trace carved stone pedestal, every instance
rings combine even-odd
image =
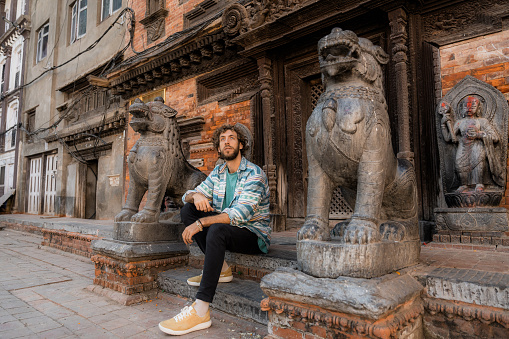
[[[413,265],[418,263],[420,251],[420,245],[419,240],[393,241],[386,240],[379,242],[367,244],[348,244],[338,241],[318,241],[306,240],[297,242],[297,251],[298,261],[302,268],[302,271],[308,274],[319,277],[336,278],[342,276],[347,276],[359,278],[371,278],[383,275],[408,266]]]
[[[388,274],[378,278],[368,279],[341,277],[336,279],[316,278],[296,270],[284,268],[262,278],[261,287],[268,297],[262,303],[262,307],[269,312],[269,337],[276,338],[310,337],[315,338],[348,338],[352,337],[375,338],[423,338],[422,318],[423,308],[420,296],[423,286],[409,275]]]
[[[508,225],[507,209],[502,207],[482,208],[476,207],[478,208],[438,208],[434,210],[436,218],[436,222],[437,230],[450,231],[461,231],[484,232],[495,232],[497,231],[504,232],[509,230]]]
[[[115,239],[104,239],[93,241],[92,246],[94,254],[91,259],[95,264],[95,273],[94,284],[119,292],[132,297],[126,299],[124,303],[129,304],[131,300],[139,300],[139,295],[134,298],[135,294],[145,293],[157,287],[157,278],[159,273],[188,263],[188,249],[181,239],[181,235],[184,225],[179,223],[165,222],[149,224],[140,224],[129,222],[115,223],[114,234]]]

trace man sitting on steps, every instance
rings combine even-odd
[[[199,286],[195,302],[190,306],[186,307],[176,316],[159,324],[159,328],[165,333],[179,335],[206,328],[211,326],[209,306],[213,299],[218,282],[230,282],[233,278],[231,270],[224,260],[226,250],[248,254],[267,253],[270,242],[269,209],[269,189],[266,175],[260,168],[241,155],[247,151],[247,140],[241,129],[229,124],[225,124],[216,130],[213,137],[213,143],[220,156],[226,163],[215,167],[207,179],[194,189],[187,192],[182,198],[185,204],[181,211],[182,222],[187,226],[182,235],[184,242],[189,245],[194,239],[205,256],[202,275],[188,279],[188,285]]]

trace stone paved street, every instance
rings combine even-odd
[[[0,232],[0,320],[0,339],[15,338],[130,338],[170,338],[158,329],[157,325],[160,321],[173,316],[190,303],[185,299],[162,294],[153,300],[130,306],[123,306],[106,297],[94,294],[85,288],[92,283],[94,275],[94,266],[90,259],[40,246],[43,237],[6,229]],[[212,328],[183,336],[178,338],[261,338],[267,333],[265,326],[235,318],[217,311],[212,311]]]

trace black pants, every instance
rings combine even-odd
[[[226,250],[233,252],[249,254],[261,254],[258,244],[257,235],[246,228],[235,227],[229,224],[218,223],[203,228],[203,231],[199,232],[192,237],[205,256],[202,279],[195,298],[207,302],[212,302],[221,272]],[[214,212],[206,212],[198,211],[193,203],[186,203],[181,210],[181,217],[183,224],[187,226],[201,218],[218,214]]]

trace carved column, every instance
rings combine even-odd
[[[406,44],[408,39],[407,28],[407,14],[404,9],[399,8],[388,13],[390,22],[391,30],[390,40],[392,47],[392,60],[396,75],[396,83],[398,122],[398,132],[399,138],[398,145],[399,151],[397,157],[407,159],[413,162],[414,155],[411,150],[410,137],[410,116],[407,65],[408,56],[407,55],[408,48]]]
[[[271,226],[274,231],[280,231],[285,229],[285,216],[281,212],[281,206],[277,188],[277,172],[274,147],[275,145],[275,114],[272,99],[273,95],[272,70],[272,61],[267,57],[262,57],[257,60],[259,72],[260,92],[262,100],[262,107],[264,136],[265,163],[264,170],[268,176],[270,195]]]

